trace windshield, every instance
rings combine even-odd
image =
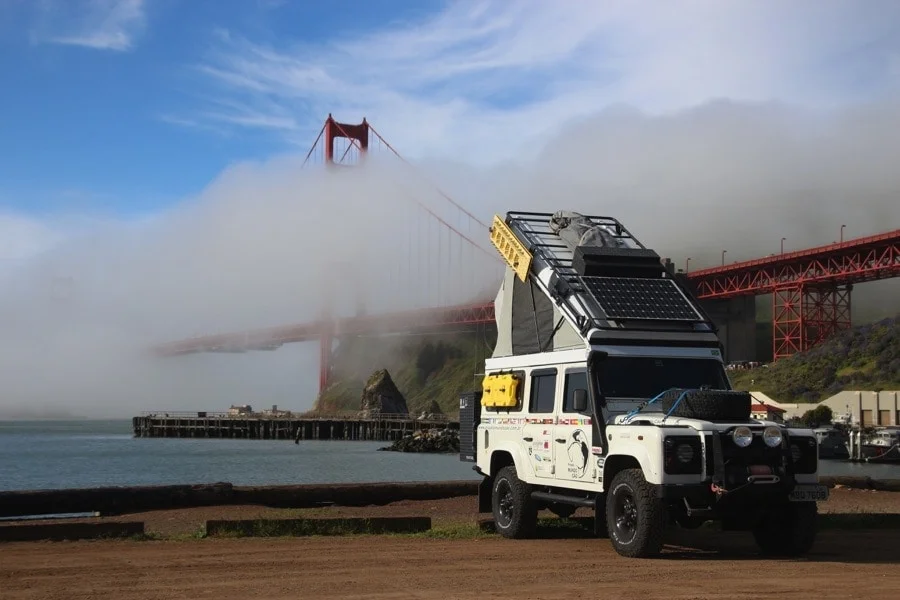
[[[670,388],[692,388],[731,389],[721,361],[712,359],[694,358],[620,357],[611,356],[598,363],[599,385],[603,394],[608,398],[651,398]]]

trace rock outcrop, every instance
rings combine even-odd
[[[429,408],[421,413],[418,418],[422,420],[432,420],[439,419],[445,417],[445,416],[436,400],[432,400]]]
[[[382,414],[398,414],[407,415],[409,412],[405,398],[398,389],[386,369],[380,369],[370,376],[363,390],[360,409],[364,417],[370,417]]]
[[[397,440],[390,446],[379,449],[386,451],[439,453],[452,453],[459,452],[459,430],[448,429],[439,429],[421,430]]]

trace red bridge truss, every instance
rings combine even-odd
[[[459,292],[460,273],[467,275],[483,264],[493,267],[503,263],[498,255],[478,242],[487,238],[488,226],[439,189],[442,207],[431,206],[412,196],[410,204],[423,221],[414,227],[425,231],[423,244],[430,244],[427,250],[409,246],[409,264],[405,266],[412,281],[425,281],[427,308],[334,319],[327,311],[315,322],[191,338],[154,347],[159,356],[176,356],[197,353],[272,350],[289,343],[320,340],[320,390],[327,386],[334,338],[382,333],[412,333],[495,324],[494,305],[488,300],[465,303],[447,302],[448,292]],[[805,350],[850,325],[850,301],[852,284],[900,276],[900,229],[888,233],[687,273],[686,277],[698,298],[708,300],[767,294],[773,294],[773,347],[775,360]],[[358,125],[340,124],[329,115],[303,165],[320,158],[328,167],[359,163],[374,147],[383,148],[411,167],[365,119]],[[438,269],[429,261],[423,268],[420,256],[437,256]],[[442,280],[441,272],[445,279],[455,279],[455,285]],[[482,254],[488,254],[493,261],[483,261]]]
[[[842,329],[849,328],[851,324],[850,311],[851,290],[854,284],[900,276],[900,229],[886,233],[724,266],[695,271],[686,275],[699,299],[721,299],[739,296],[773,294],[773,359],[777,360],[812,347]]]

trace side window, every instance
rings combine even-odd
[[[531,387],[530,404],[529,409],[531,413],[552,413],[554,410],[556,386],[556,371],[545,371],[536,371],[531,373]]]
[[[587,379],[585,371],[568,371],[565,376],[565,384],[564,395],[563,412],[568,413],[575,413],[573,406],[574,390],[579,389],[583,389],[587,390]]]

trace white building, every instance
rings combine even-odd
[[[818,403],[780,403],[760,392],[750,392],[756,403],[777,406],[785,411],[783,417],[787,419],[798,417],[821,404],[830,407],[836,420],[844,420],[850,424],[864,427],[875,426],[900,426],[900,391],[843,391]]]

